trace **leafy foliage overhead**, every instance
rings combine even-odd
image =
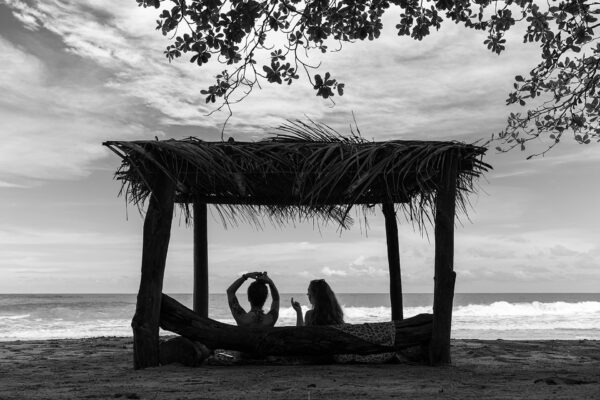
[[[308,52],[315,49],[325,52],[339,49],[343,42],[379,38],[383,27],[382,16],[387,9],[399,13],[396,28],[398,35],[421,40],[447,20],[488,33],[483,44],[491,51],[499,54],[506,49],[506,32],[517,26],[523,30],[523,41],[539,43],[542,61],[527,75],[515,77],[514,90],[507,99],[508,104],[530,105],[527,112],[510,114],[506,128],[498,135],[503,151],[515,147],[524,148],[527,141],[547,136],[551,141],[550,148],[557,144],[566,132],[571,132],[578,143],[600,140],[599,114],[600,104],[597,88],[599,80],[600,46],[597,33],[600,2],[580,0],[541,1],[525,0],[312,0],[169,0],[170,8],[163,9],[159,16],[157,28],[173,39],[164,52],[169,61],[187,54],[192,62],[202,66],[215,60],[227,66],[217,77],[216,81],[202,92],[208,102],[222,101],[221,107],[243,99],[260,81],[288,85],[298,79],[301,71],[305,72],[317,95],[326,99],[343,94],[344,85],[328,72],[311,75],[310,70],[320,66],[308,63]],[[136,0],[140,6],[160,8],[163,0]],[[269,53],[263,61],[261,53]]]

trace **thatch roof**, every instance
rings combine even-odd
[[[179,140],[108,141],[103,143],[122,158],[122,164],[116,173],[116,178],[123,181],[123,189],[129,201],[138,205],[148,197],[153,176],[162,170],[176,185],[176,201],[185,205],[197,201],[217,205],[223,217],[230,220],[244,218],[256,221],[257,215],[262,214],[280,223],[294,217],[323,217],[327,220],[333,219],[345,228],[350,221],[347,214],[354,205],[367,206],[384,202],[403,203],[407,216],[420,225],[430,215],[436,190],[448,177],[444,170],[447,160],[456,161],[458,168],[457,203],[465,211],[466,194],[473,191],[474,180],[491,167],[481,160],[486,148],[457,142],[396,140],[381,142],[367,141],[358,135],[342,136],[326,126],[316,124],[310,126],[301,122],[293,122],[280,127],[280,133],[256,142],[207,142],[194,138]]]

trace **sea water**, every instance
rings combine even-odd
[[[452,329],[452,338],[505,339],[527,339],[531,340],[550,339],[591,339],[600,340],[600,294],[537,293],[533,294],[458,294],[454,298]],[[130,323],[135,310],[136,294],[0,294],[0,341],[95,337],[100,336],[132,336]],[[388,294],[338,294],[338,298],[343,307],[346,323],[356,323],[389,321],[391,313]],[[432,294],[403,294],[404,316],[408,317],[421,313],[432,313]],[[209,317],[230,324],[234,323],[228,308],[226,296],[222,294],[211,294],[209,298]],[[294,325],[296,317],[289,301],[291,297],[307,305],[306,294],[282,294],[278,326]],[[192,301],[192,294],[177,294],[171,296],[190,308]],[[239,297],[241,304],[248,309],[244,294],[240,292]]]

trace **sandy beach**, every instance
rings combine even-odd
[[[208,366],[189,368],[177,364],[135,371],[132,367],[132,338],[110,338],[0,342],[0,399],[238,399],[413,399],[600,399],[600,341],[508,341],[456,340],[452,342],[453,365],[445,367],[434,367],[407,364],[264,365]]]

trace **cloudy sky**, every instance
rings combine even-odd
[[[155,30],[156,10],[138,8],[134,0],[116,2],[104,0],[49,0],[44,2],[0,0],[0,277],[0,293],[67,292],[136,292],[138,287],[143,219],[136,208],[117,196],[120,186],[112,177],[120,160],[101,145],[104,140],[195,137],[218,141],[225,114],[210,113],[200,93],[219,66],[200,69],[183,59],[169,65],[162,53],[168,41]],[[517,36],[511,38],[507,52],[500,57],[486,51],[482,35],[450,24],[421,42],[397,37],[393,31],[398,12],[392,11],[386,18],[386,33],[377,41],[348,45],[339,53],[313,57],[346,84],[346,94],[333,104],[316,97],[305,80],[288,87],[266,84],[237,106],[224,134],[243,141],[261,138],[286,119],[311,118],[346,132],[354,114],[362,134],[369,139],[423,139],[476,141],[502,129],[509,110],[504,104],[515,74],[525,74],[538,60],[536,46],[525,46]],[[473,208],[456,228],[455,269],[458,275],[457,292],[596,292],[600,286],[600,145],[565,142],[543,158],[525,161],[526,153],[497,154],[491,149],[485,160],[495,167],[479,184],[479,193],[471,198]],[[245,271],[268,270],[282,292],[303,292],[310,278],[327,278],[337,292],[385,292],[389,290],[383,221],[378,212],[371,217],[368,231],[359,225],[340,234],[333,226],[316,230],[308,223],[284,228],[242,226],[225,231],[217,217],[209,220],[210,283],[212,292],[222,292],[234,278]],[[431,292],[433,287],[433,244],[402,220],[400,231],[402,275],[405,292]],[[165,292],[192,292],[192,232],[178,212],[175,218],[165,277]]]

